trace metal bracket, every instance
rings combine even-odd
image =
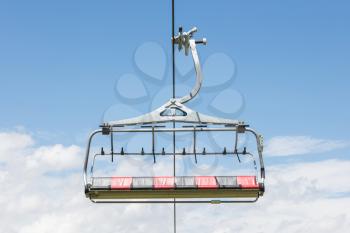
[[[111,131],[111,127],[107,124],[104,124],[101,126],[102,130],[102,134],[105,135],[109,135]]]

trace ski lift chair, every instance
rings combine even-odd
[[[202,86],[202,77],[201,68],[195,44],[206,44],[206,38],[196,42],[192,37],[198,28],[194,28],[184,33],[180,27],[179,33],[172,42],[178,45],[179,50],[184,49],[186,56],[191,50],[196,74],[196,84],[189,94],[180,98],[173,98],[154,111],[138,117],[108,122],[101,125],[101,128],[93,132],[89,137],[84,166],[84,180],[86,197],[97,203],[218,203],[255,202],[264,192],[264,184],[265,174],[263,158],[263,137],[242,121],[221,118],[205,115],[183,105],[196,96]],[[255,157],[246,148],[239,152],[238,145],[238,137],[242,134],[252,134],[256,142],[256,150],[258,154],[257,163],[254,159],[255,168],[257,172],[256,176],[247,175],[237,176],[174,176],[138,177],[123,176],[101,177],[88,173],[91,148],[91,144],[96,134],[111,138],[111,150],[107,153],[103,151],[94,155],[93,160],[98,156],[111,156],[113,161],[113,156],[133,155],[137,154],[153,156],[155,163],[157,156],[164,155],[175,156],[179,155],[186,156],[204,156],[221,154],[235,156],[244,156]],[[113,136],[123,133],[147,133],[152,135],[152,146],[151,151],[131,152],[126,151],[122,148],[119,152],[114,151]],[[230,132],[236,136],[233,148],[229,150],[225,148],[219,152],[208,152],[204,149],[199,151],[197,147],[197,134],[203,132]],[[155,138],[158,133],[179,133],[182,132],[190,133],[194,147],[191,151],[167,152],[163,149],[157,152],[155,145]],[[172,128],[166,127],[168,123],[174,123]],[[94,160],[91,166],[93,171]]]

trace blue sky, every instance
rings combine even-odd
[[[170,55],[170,5],[165,1],[130,1],[120,2],[106,1],[102,4],[89,1],[62,1],[58,2],[36,1],[27,2],[13,1],[1,1],[0,71],[1,87],[0,91],[1,105],[0,127],[5,129],[20,125],[32,130],[63,131],[66,136],[79,134],[97,126],[101,119],[101,113],[112,104],[118,102],[114,94],[113,87],[116,79],[124,73],[134,70],[132,58],[135,48],[146,41],[157,41]],[[345,138],[348,134],[350,113],[345,106],[350,98],[349,87],[350,33],[348,29],[350,22],[348,11],[350,7],[348,1],[337,1],[331,4],[327,1],[270,1],[236,2],[228,1],[203,3],[178,1],[176,7],[176,25],[183,25],[186,29],[195,25],[200,29],[199,37],[203,35],[209,39],[208,46],[199,50],[203,58],[214,52],[225,52],[237,62],[238,71],[234,87],[244,93],[248,105],[240,118],[250,122],[267,136],[286,134],[305,134],[322,137]],[[169,68],[166,73],[166,80],[170,83]]]
[[[3,218],[10,223],[20,213],[27,217],[4,228],[6,232],[76,232],[86,219],[81,222],[66,221],[68,212],[76,217],[85,211],[94,211],[96,219],[107,211],[112,215],[118,213],[111,207],[92,207],[81,195],[81,167],[83,151],[88,133],[99,125],[103,119],[122,118],[143,113],[166,101],[171,95],[171,42],[171,8],[170,1],[58,1],[34,1],[1,0],[0,5],[0,166],[0,179],[6,191],[3,205],[8,212]],[[178,221],[184,222],[188,218],[199,218],[203,210],[208,219],[214,216],[223,228],[219,232],[252,232],[260,230],[259,223],[269,222],[266,232],[281,232],[279,227],[284,224],[290,225],[285,232],[345,232],[350,223],[350,216],[340,208],[350,202],[348,181],[350,137],[349,111],[350,90],[350,2],[345,0],[329,1],[324,0],[208,1],[194,1],[176,0],[176,24],[188,29],[196,25],[199,29],[196,38],[206,37],[209,42],[206,47],[198,46],[204,73],[204,85],[214,83],[230,72],[230,61],[234,66],[234,75],[228,75],[230,80],[215,88],[203,88],[200,97],[190,105],[201,112],[244,120],[266,137],[266,159],[269,169],[268,180],[271,189],[256,208],[239,207],[244,213],[254,217],[255,223],[243,230],[231,225],[229,217],[243,223],[247,220],[235,214],[217,217],[220,209],[192,209],[184,207],[178,211],[188,214]],[[138,221],[146,221],[138,212],[162,217],[166,207],[119,208],[124,215],[120,221],[129,221],[135,214]],[[157,80],[144,73],[137,63],[137,53],[145,44],[153,48],[151,55],[141,58],[141,63],[164,74]],[[186,73],[177,72],[178,93],[185,93],[193,84],[193,70]],[[58,189],[62,197],[59,208],[51,203],[52,193],[42,191],[41,186]],[[215,54],[230,56],[228,63],[205,65]],[[115,228],[115,222],[104,219],[108,232],[128,232],[132,228]],[[15,190],[6,187],[22,175],[28,176],[27,182]],[[60,177],[46,177],[52,171],[68,175],[68,190]],[[214,97],[227,90],[238,99],[222,98],[213,103]],[[123,93],[137,96],[144,90],[148,93],[136,101],[123,98]],[[65,220],[68,225],[58,229],[49,228]],[[225,109],[234,109],[238,105],[239,110],[225,115]],[[18,211],[10,205],[20,199]],[[126,74],[131,81],[119,84]],[[345,194],[344,200],[328,198]],[[196,229],[183,224],[182,229],[188,231]],[[6,180],[7,174],[16,174],[10,181]],[[190,60],[182,60],[185,68]],[[270,218],[263,218],[268,209]],[[214,232],[208,225],[206,231]],[[34,193],[27,197],[22,193]],[[324,221],[325,227],[317,224]],[[144,231],[138,228],[133,232]]]

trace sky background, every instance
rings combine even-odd
[[[0,195],[0,203],[5,209],[0,215],[8,224],[0,224],[4,232],[95,232],[99,229],[96,225],[85,227],[86,221],[96,221],[105,226],[103,232],[143,232],[148,229],[168,229],[171,225],[171,212],[167,206],[132,206],[117,207],[92,205],[83,197],[81,170],[84,148],[88,133],[105,120],[123,118],[147,112],[171,97],[171,16],[170,1],[55,1],[0,1],[0,183],[8,190]],[[209,43],[206,47],[198,46],[203,67],[204,87],[198,100],[190,106],[205,113],[244,120],[265,136],[269,191],[257,206],[192,208],[188,206],[180,207],[181,214],[179,233],[200,228],[204,232],[345,232],[350,225],[350,215],[341,208],[350,205],[349,169],[350,135],[350,111],[348,107],[350,98],[350,2],[345,0],[243,1],[192,1],[176,0],[176,25],[182,25],[186,31],[193,26],[200,28],[195,38],[207,37]],[[178,93],[185,93],[193,84],[193,71],[189,68],[192,63],[178,55],[179,61],[177,68]],[[158,227],[156,221],[146,219],[150,213],[166,218]],[[233,213],[215,218],[231,208],[239,209],[241,214]],[[101,218],[105,212],[118,219],[117,223]],[[140,222],[139,226],[131,226],[132,218]],[[93,212],[92,216],[82,216],[87,211]],[[231,223],[230,218],[237,218],[237,224]],[[253,222],[246,226],[250,216]],[[55,176],[47,175],[55,171]],[[20,221],[15,216],[22,216]]]

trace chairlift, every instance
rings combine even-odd
[[[245,123],[241,121],[210,116],[193,110],[185,105],[197,95],[202,85],[202,72],[197,50],[197,44],[207,45],[207,39],[196,40],[192,38],[197,31],[196,27],[184,33],[180,26],[178,35],[172,37],[173,46],[177,45],[179,51],[184,51],[185,55],[192,54],[196,76],[195,85],[189,94],[175,99],[175,95],[163,105],[151,112],[134,118],[105,122],[89,136],[84,165],[84,185],[86,197],[97,203],[215,203],[256,202],[264,193],[264,186],[265,174],[263,158],[263,137]],[[111,162],[117,160],[119,156],[128,156],[126,155],[152,156],[155,164],[158,156],[168,156],[174,159],[174,170],[172,176],[137,177],[127,176],[96,176],[93,172],[96,158],[100,156],[106,156],[111,158]],[[220,156],[220,155],[236,157],[239,161],[245,156],[253,159],[256,175],[226,176],[175,176],[175,157],[180,156],[193,156],[197,164],[202,156]],[[121,150],[115,151],[115,138],[124,133],[140,134],[145,133],[151,135],[151,150],[147,151],[142,147],[141,152],[129,151],[122,147]],[[218,151],[209,151],[205,148],[197,148],[199,133],[215,133],[217,132],[226,132],[235,136],[233,146],[223,148]],[[166,151],[163,146],[161,150],[156,149],[155,137],[161,133],[171,133],[174,137],[173,144],[173,151]],[[239,136],[245,134],[252,134],[257,146],[252,151],[257,151],[257,162],[254,156],[245,146],[243,150],[238,147]],[[175,150],[175,137],[176,133],[189,133],[193,149]],[[99,153],[91,154],[91,148],[93,140],[97,135],[108,138],[110,145],[109,151],[103,147]]]

